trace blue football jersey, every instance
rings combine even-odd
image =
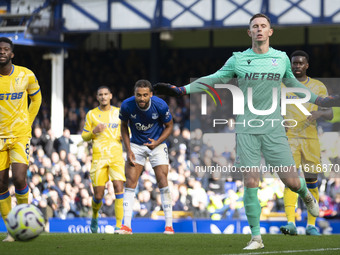
[[[151,142],[147,139],[150,138],[156,140],[160,137],[164,129],[164,124],[169,122],[172,118],[169,108],[165,101],[153,95],[150,99],[150,104],[148,109],[140,109],[137,104],[135,100],[135,95],[122,102],[119,116],[122,121],[128,122],[131,132],[131,142],[140,145]]]

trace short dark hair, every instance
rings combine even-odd
[[[309,57],[308,53],[304,52],[306,51],[301,50],[297,50],[293,52],[290,57],[291,59],[296,56],[301,56],[306,58],[307,62],[309,62]]]
[[[261,17],[266,19],[269,23],[269,24],[271,28],[271,22],[270,18],[266,15],[262,13],[258,13],[254,15],[253,15],[250,20],[249,22],[249,26],[250,25],[252,21],[256,18],[257,18]]]
[[[11,48],[12,52],[14,48],[14,45],[11,39],[10,39],[6,37],[0,37],[0,42],[4,42],[10,44]]]
[[[152,93],[152,86],[150,82],[151,81],[140,79],[142,80],[138,80],[135,84],[134,89],[135,92],[137,88],[149,88]]]
[[[101,86],[97,89],[97,95],[99,91],[99,90],[104,89],[108,89],[108,90],[111,94],[111,91],[109,87],[105,85]]]

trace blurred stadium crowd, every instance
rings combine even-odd
[[[87,111],[97,106],[96,89],[101,85],[107,85],[112,89],[113,97],[112,104],[119,106],[124,99],[132,95],[132,89],[136,80],[150,76],[148,51],[119,51],[115,50],[97,51],[69,50],[68,57],[65,61],[64,132],[62,137],[56,137],[50,127],[50,85],[51,69],[49,63],[41,58],[45,50],[22,48],[18,47],[15,51],[14,63],[28,67],[36,74],[42,89],[43,103],[33,127],[28,175],[32,196],[32,202],[42,210],[46,218],[57,217],[62,219],[76,217],[91,217],[91,205],[92,189],[89,176],[91,164],[91,143],[73,141],[71,134],[81,134]],[[195,171],[195,165],[209,164],[232,165],[235,158],[235,150],[226,146],[225,150],[216,150],[209,140],[202,139],[203,124],[190,115],[190,104],[188,96],[180,99],[166,98],[174,118],[174,130],[168,141],[170,161],[169,181],[173,198],[173,210],[181,212],[177,217],[190,217],[218,219],[246,219],[242,200],[243,190],[241,176],[231,175],[227,173]],[[218,69],[231,54],[231,50],[225,49],[184,50],[164,49],[160,58],[159,80],[183,85],[189,83],[189,77],[197,77],[211,73]],[[160,196],[154,173],[148,162],[138,185],[134,213],[134,217],[161,217],[161,210]],[[340,47],[334,45],[312,46],[309,50],[311,57],[311,65],[309,73],[310,77],[340,77]],[[340,218],[340,179],[329,173],[319,175],[321,216],[328,218]],[[259,194],[264,216],[274,212],[284,212],[283,201],[283,184],[276,178],[263,178]],[[109,181],[100,215],[104,217],[114,217],[114,196],[113,185]],[[323,150],[323,162],[340,163],[340,141],[333,144],[325,146]],[[337,123],[321,123],[320,136],[325,131],[338,131]],[[300,202],[298,213],[300,217],[307,216],[302,204]],[[286,48],[288,54],[297,48]],[[10,190],[14,199],[14,186]],[[233,130],[224,129],[228,133],[233,133]],[[225,118],[233,118],[232,114]],[[329,91],[335,88],[329,86]],[[77,150],[71,150],[72,145]]]

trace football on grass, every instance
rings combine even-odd
[[[20,241],[27,241],[35,238],[39,236],[43,232],[44,228],[44,222],[45,224],[44,218],[40,210],[36,206],[29,204],[20,204],[13,208],[6,218],[6,226],[9,233],[15,240]]]

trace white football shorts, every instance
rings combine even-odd
[[[148,156],[152,167],[154,167],[160,165],[168,165],[169,163],[168,149],[166,144],[162,143],[152,150],[147,147],[147,146],[143,145],[139,145],[132,143],[131,144],[131,149],[135,156],[135,163],[139,164],[144,166],[147,158]]]

